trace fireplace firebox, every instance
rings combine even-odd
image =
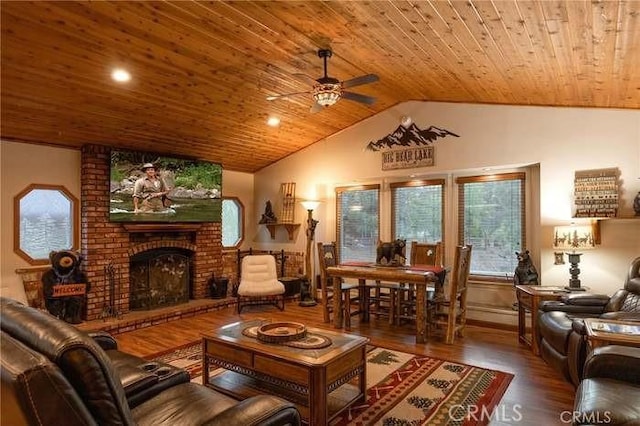
[[[178,248],[159,248],[137,253],[130,258],[130,283],[129,306],[130,310],[149,310],[188,302],[191,296],[191,279],[192,251]]]

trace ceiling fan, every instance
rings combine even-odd
[[[271,101],[292,96],[311,93],[315,102],[311,109],[311,112],[318,112],[323,108],[334,104],[340,99],[345,99],[370,105],[375,102],[375,98],[361,94],[345,91],[345,89],[378,81],[379,77],[374,74],[368,74],[353,78],[342,82],[334,78],[327,75],[327,59],[332,56],[332,51],[328,49],[322,49],[318,51],[318,57],[323,58],[324,66],[324,76],[314,80],[314,84],[311,90],[285,94],[268,96],[267,100]],[[312,78],[302,74],[300,74],[310,79]]]

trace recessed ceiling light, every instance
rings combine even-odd
[[[269,126],[273,127],[277,127],[280,123],[280,119],[277,117],[272,116],[268,118],[267,123]]]
[[[131,77],[130,73],[127,71],[123,69],[114,69],[111,75],[112,79],[117,82],[126,82],[130,81]]]

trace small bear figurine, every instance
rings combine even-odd
[[[77,253],[70,250],[63,250],[61,251],[52,251],[49,256],[52,268],[44,273],[42,277],[43,289],[45,301],[45,306],[51,314],[71,324],[77,324],[82,322],[81,316],[84,306],[85,296],[73,296],[53,297],[54,287],[60,284],[77,284],[82,283],[86,284],[86,290],[88,293],[90,286],[87,277],[79,268],[83,258]]]
[[[400,266],[405,264],[405,254],[406,240],[398,239],[392,242],[379,242],[377,249],[376,263],[379,265],[396,266]]]
[[[539,285],[538,280],[538,273],[530,258],[529,252],[530,251],[526,250],[521,252],[515,252],[518,260],[518,264],[515,270],[514,277],[514,285],[526,284],[533,285]]]

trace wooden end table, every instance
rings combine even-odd
[[[560,300],[562,296],[569,293],[561,287],[542,286],[532,285],[516,285],[516,294],[518,302],[518,338],[520,342],[530,347],[535,355],[539,355],[537,321],[537,313],[540,302],[548,300]],[[531,314],[531,337],[529,341],[526,332],[526,313],[528,310]]]
[[[587,341],[592,349],[610,344],[629,346],[640,347],[640,322],[628,321],[623,321],[593,318],[588,318],[584,320],[587,333]]]
[[[238,399],[266,393],[279,396],[295,404],[305,422],[311,425],[325,425],[355,402],[364,402],[366,394],[366,345],[370,340],[364,337],[321,329],[307,328],[307,332],[330,338],[331,346],[317,349],[302,349],[276,344],[268,344],[243,334],[244,330],[270,321],[254,320],[230,324],[209,334],[203,334],[203,384]],[[221,367],[228,371],[210,377],[209,366]],[[357,378],[357,386],[352,383]]]

